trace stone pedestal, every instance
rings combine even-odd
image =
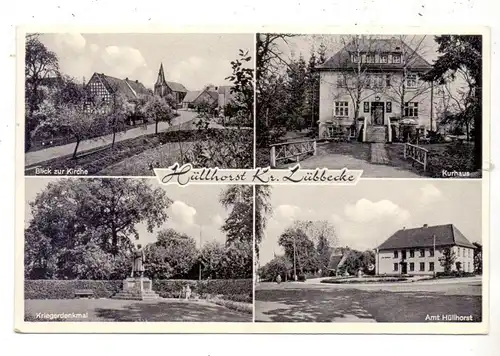
[[[159,295],[152,290],[152,282],[150,279],[143,277],[129,277],[123,281],[123,290],[114,296],[112,297],[115,299],[138,300],[145,300],[158,299]]]

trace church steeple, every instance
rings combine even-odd
[[[158,74],[157,81],[155,85],[156,86],[160,85],[161,86],[166,84],[166,82],[164,72],[163,65],[161,62]]]

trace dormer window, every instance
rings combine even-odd
[[[393,63],[399,63],[397,64],[401,63],[401,55],[399,54],[393,54]]]
[[[380,63],[388,63],[388,55],[384,54],[380,55]]]
[[[352,54],[351,57],[353,63],[358,63],[359,61],[359,56],[356,54]]]
[[[366,62],[369,63],[374,63],[375,61],[375,56],[372,54],[367,54],[366,57]]]
[[[417,74],[413,73],[408,73],[410,74],[407,74],[406,82],[407,88],[416,88],[418,84],[418,79]]]

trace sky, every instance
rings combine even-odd
[[[194,238],[198,247],[200,246],[200,225],[202,234],[202,245],[211,241],[217,241],[223,243],[226,241],[225,234],[219,230],[228,214],[224,207],[219,203],[219,197],[225,186],[203,185],[190,185],[186,187],[179,187],[176,185],[160,185],[156,178],[148,179],[152,187],[160,187],[166,191],[167,195],[173,202],[168,209],[167,213],[169,217],[162,227],[155,230],[152,234],[148,232],[144,224],[140,224],[136,225],[140,239],[135,242],[144,245],[156,241],[156,236],[158,231],[165,228],[172,228],[179,232],[185,233],[189,236]],[[46,178],[38,177],[35,179],[26,179],[25,203],[25,221],[27,226],[31,217],[31,211],[29,203],[35,199],[37,194],[41,192],[49,183],[57,180],[59,178]]]
[[[156,81],[160,63],[163,63],[166,80],[182,83],[188,90],[199,90],[209,83],[217,86],[230,84],[225,79],[232,71],[230,62],[238,57],[239,49],[249,50],[253,55],[254,47],[254,36],[250,34],[147,34],[143,33],[127,34],[102,34],[58,33],[56,34],[41,34],[40,39],[48,48],[56,53],[59,59],[60,69],[64,74],[74,77],[80,82],[85,78],[87,82],[94,72],[102,73],[122,79],[139,80],[148,88],[152,89]]]
[[[472,242],[481,242],[481,182],[474,180],[360,180],[356,186],[333,186],[303,185],[273,186],[271,200],[273,214],[268,223],[260,249],[260,264],[263,265],[273,258],[274,254],[280,255],[284,252],[278,244],[279,235],[295,220],[328,220],[335,228],[339,241],[339,246],[347,246],[359,250],[374,249],[402,227],[410,228],[419,227],[428,224],[429,226],[452,223]]]

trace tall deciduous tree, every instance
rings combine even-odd
[[[176,231],[172,229],[166,229],[160,231],[157,236],[157,241],[145,247],[145,257],[146,261],[145,268],[149,277],[155,279],[184,278],[197,262],[198,256],[195,240],[187,235]]]
[[[456,255],[454,251],[450,248],[445,248],[443,251],[442,257],[439,258],[440,265],[443,267],[445,273],[450,273],[456,260]]]
[[[480,243],[474,242],[473,245],[475,246],[474,253],[474,272],[477,274],[482,274],[483,265],[482,254],[482,246]]]
[[[232,75],[226,78],[232,82],[232,86],[230,90],[234,97],[234,99],[231,108],[234,110],[237,117],[237,124],[244,126],[253,126],[254,98],[254,70],[248,67],[252,59],[248,52],[240,49],[238,59],[231,61],[232,71]]]
[[[287,259],[291,261],[295,261],[295,264],[297,271],[307,272],[308,271],[314,271],[318,270],[317,255],[313,242],[308,237],[304,231],[299,228],[288,228],[279,236],[278,244],[283,247]]]
[[[232,209],[221,228],[221,229],[226,235],[226,240],[228,244],[237,241],[253,243],[253,191],[252,186],[242,185],[232,185],[222,191],[220,198],[221,203],[226,209]]]
[[[39,278],[48,278],[59,270],[60,266],[67,259],[63,256],[71,255],[75,249],[92,244],[97,246],[105,252],[115,256],[130,250],[133,238],[139,238],[136,224],[143,223],[150,232],[164,223],[168,217],[166,210],[172,202],[161,188],[152,189],[144,180],[116,179],[62,179],[48,185],[30,204],[32,218],[29,222],[25,235],[25,267],[30,270],[37,269]]]
[[[473,118],[475,135],[474,136],[475,145],[474,149],[476,170],[482,169],[482,61],[482,36],[478,35],[443,35],[441,36],[436,36],[435,40],[438,44],[439,58],[433,63],[433,69],[426,75],[425,79],[431,81],[437,81],[441,84],[454,80],[456,75],[461,72],[466,74],[469,79],[467,83],[470,91],[470,95],[467,99],[466,107],[463,114]]]
[[[40,88],[43,84],[44,80],[49,77],[55,77],[59,75],[59,67],[58,58],[56,54],[48,49],[39,39],[39,34],[27,34],[25,42],[25,98],[27,110],[25,114],[25,151],[31,149],[31,134],[38,124],[34,118],[33,114],[38,108],[43,99],[40,92]]]

